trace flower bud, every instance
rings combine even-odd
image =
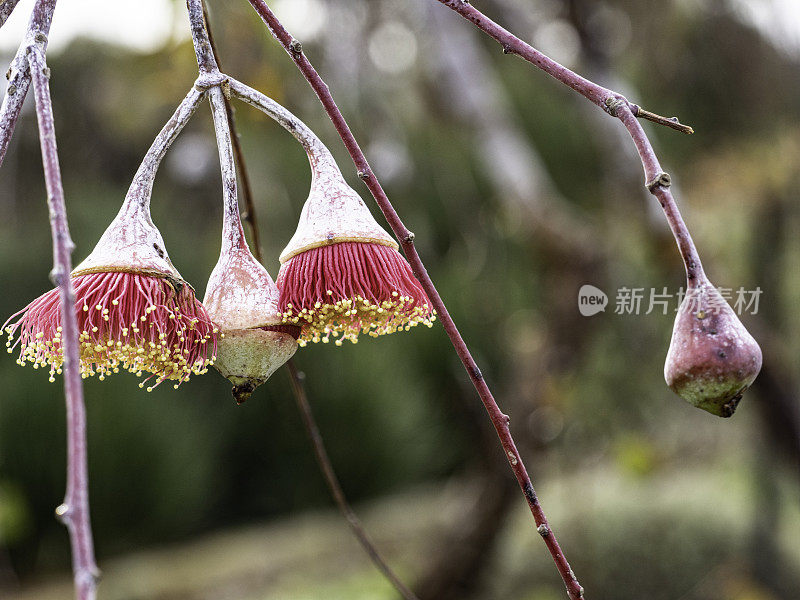
[[[278,289],[268,272],[252,255],[242,237],[236,245],[225,246],[209,280],[204,300],[204,304],[222,333],[218,346],[215,368],[234,385],[232,394],[238,403],[244,402],[258,386],[262,384],[295,353],[300,327],[282,324],[282,316],[278,306]]]

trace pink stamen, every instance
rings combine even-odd
[[[435,317],[426,295],[407,262],[396,249],[373,243],[343,242],[337,244],[310,249],[291,258],[281,266],[277,281],[280,292],[279,303],[284,313],[284,322],[301,326],[302,332],[299,341],[302,346],[309,341],[329,341],[330,335],[342,337],[335,342],[339,346],[343,338],[355,342],[362,332],[374,337],[414,326],[421,322],[430,326]]]
[[[122,368],[136,374],[152,373],[141,385],[156,376],[156,386],[167,379],[177,380],[179,385],[192,374],[203,374],[216,358],[217,330],[201,303],[196,298],[190,286],[184,284],[177,293],[165,278],[124,272],[100,272],[73,277],[76,300],[75,308],[80,332],[81,366],[84,377],[97,374],[102,378]],[[1,328],[10,336],[7,345],[9,353],[20,345],[19,364],[32,363],[35,368],[49,364],[52,382],[55,373],[60,373],[62,364],[59,297],[57,290],[51,290],[33,301],[25,308],[13,315]]]

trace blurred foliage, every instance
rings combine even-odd
[[[553,504],[566,527],[564,546],[585,586],[605,598],[725,598],[730,600],[793,599],[787,588],[800,559],[789,557],[784,579],[768,590],[757,572],[732,591],[688,593],[711,572],[736,572],[736,560],[746,560],[770,484],[784,490],[770,532],[798,532],[797,507],[799,464],[777,450],[756,409],[770,398],[750,392],[732,421],[720,421],[683,403],[663,385],[662,368],[672,324],[670,315],[613,315],[613,291],[623,286],[677,290],[684,276],[671,238],[642,188],[638,163],[627,152],[590,114],[585,101],[475,34],[475,44],[487,58],[515,128],[539,157],[564,209],[578,211],[597,235],[591,241],[607,259],[589,281],[571,265],[554,260],[482,163],[480,125],[460,118],[437,73],[440,58],[428,45],[437,33],[429,11],[445,10],[429,0],[401,3],[328,0],[325,28],[302,42],[323,74],[402,218],[415,233],[420,254],[502,406],[513,404],[513,433],[541,449],[530,467],[546,510]],[[584,72],[602,65],[636,92],[630,99],[654,111],[678,115],[698,131],[693,137],[649,127],[713,281],[724,287],[763,288],[760,317],[744,321],[757,327],[768,355],[782,359],[792,391],[796,391],[800,285],[796,174],[800,169],[800,55],[778,50],[764,34],[750,27],[724,1],[590,1],[586,21],[598,47],[615,48],[592,62],[585,48],[569,65]],[[214,374],[144,394],[130,375],[86,381],[93,523],[100,562],[157,543],[182,541],[209,531],[330,505],[283,373],[278,373],[243,406],[234,406],[226,380]],[[469,473],[483,460],[484,446],[474,441],[490,427],[444,332],[437,327],[341,347],[307,347],[297,354],[320,425],[345,490],[357,502]],[[177,37],[153,54],[136,54],[82,38],[49,58],[59,146],[76,262],[87,254],[115,214],[148,144],[194,80],[196,67],[189,42]],[[0,364],[0,541],[22,582],[69,569],[67,534],[51,515],[64,492],[64,409],[60,383],[48,384],[45,373],[17,367],[9,355]],[[165,160],[153,196],[153,214],[177,268],[201,295],[219,248],[221,194],[210,114],[201,108]],[[0,177],[0,315],[9,315],[49,288],[51,248],[35,118],[27,104]],[[315,96],[245,4],[210,1],[211,18],[225,70],[285,104],[313,127],[330,147],[353,186],[368,196]],[[275,276],[278,254],[291,235],[310,181],[306,155],[288,134],[243,104],[236,114],[254,189],[267,267]],[[711,474],[723,466],[737,503],[756,503],[734,530],[707,519],[715,498],[695,497],[697,511],[675,506],[654,512],[635,502],[635,490],[667,488],[684,466]],[[506,540],[495,562],[510,561],[508,589],[485,597],[545,600],[562,596],[551,564],[529,570],[513,565],[545,553],[537,536],[526,534],[524,542]],[[570,0],[494,0],[485,9],[528,39],[552,22],[569,25]],[[416,40],[415,60],[403,71],[387,73],[376,66],[379,26],[399,22]],[[584,515],[579,495],[552,500],[563,480],[589,473],[598,490],[613,479],[620,492]],[[591,282],[610,292],[609,309],[577,326],[557,326],[575,311],[577,288]],[[326,598],[356,598],[364,582],[344,580],[327,589]],[[560,352],[543,370],[533,367],[536,357],[555,349]],[[633,175],[614,170],[629,160]]]

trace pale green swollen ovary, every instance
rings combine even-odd
[[[673,386],[673,390],[686,400],[695,406],[711,412],[717,412],[726,404],[749,387],[749,383],[743,385],[741,380],[731,380],[721,375],[716,378],[706,376],[700,377],[689,376],[680,383]],[[709,410],[714,408],[718,410]]]
[[[291,335],[285,333],[258,329],[245,329],[224,331],[224,338],[219,340],[215,368],[236,386],[252,383],[254,387],[262,384],[296,352],[298,345]]]

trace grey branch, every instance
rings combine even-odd
[[[2,165],[24,101],[30,85],[30,69],[27,57],[27,50],[29,46],[39,43],[44,51],[46,50],[47,38],[56,4],[56,0],[37,0],[31,15],[25,36],[7,72],[8,84],[6,94],[0,107],[0,166]]]
[[[78,600],[94,600],[96,593],[96,582],[99,572],[95,561],[89,509],[86,421],[80,363],[80,351],[77,319],[74,308],[75,298],[70,273],[72,269],[71,256],[74,246],[69,233],[56,141],[54,121],[49,86],[49,70],[46,64],[44,46],[46,37],[33,40],[27,51],[34,90],[53,242],[54,267],[53,278],[59,290],[61,321],[64,382],[67,416],[67,485],[64,501],[56,512],[68,528],[71,544],[75,591]],[[34,11],[34,19],[42,16]]]
[[[0,0],[0,27],[1,29],[14,10],[19,1],[20,0]]]

